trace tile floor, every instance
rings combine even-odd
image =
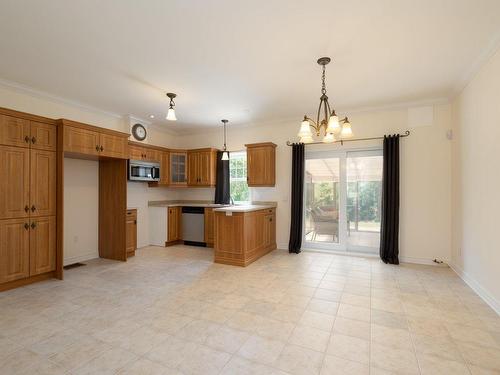
[[[151,247],[142,249],[127,263],[99,260],[90,261],[87,266],[67,271],[65,281],[52,280],[0,294],[0,374],[227,374],[282,374],[500,374],[500,318],[448,268],[411,265],[387,266],[377,260],[313,253],[290,255],[283,251],[275,251],[246,268],[212,264],[212,250],[177,246],[168,248]]]

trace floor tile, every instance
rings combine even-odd
[[[283,342],[262,337],[254,335],[250,337],[240,349],[238,352],[238,355],[245,358],[249,360],[255,361],[263,364],[270,365],[275,362],[281,353],[285,345]]]
[[[324,352],[326,350],[330,336],[330,332],[314,328],[300,325],[296,326],[289,340],[289,343],[297,345],[320,352]]]
[[[328,345],[327,352],[328,355],[332,355],[344,359],[357,362],[368,365],[370,361],[370,343],[369,341],[350,336],[341,335],[341,334],[334,333],[331,337]]]
[[[350,361],[345,359],[330,355],[326,355],[324,361],[323,366],[321,371],[321,375],[368,375],[370,372],[369,366],[358,362]]]
[[[273,366],[293,375],[311,375],[320,374],[323,361],[323,354],[319,352],[295,345],[287,344],[284,348],[279,357],[273,365]]]

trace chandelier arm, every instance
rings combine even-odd
[[[306,116],[304,116],[304,119],[308,121],[310,126],[311,127],[316,131],[318,131],[318,127],[315,121],[312,119]]]

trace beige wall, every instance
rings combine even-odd
[[[401,142],[401,255],[404,260],[427,263],[436,258],[446,261],[450,259],[451,201],[450,197],[451,181],[450,161],[451,149],[450,141],[446,140],[446,132],[450,127],[450,104],[441,104],[434,107],[434,125],[411,129],[412,135]],[[269,200],[278,202],[277,218],[277,240],[280,248],[287,248],[290,220],[291,149],[285,145],[287,140],[295,140],[300,120],[269,124],[257,127],[237,128],[228,127],[228,149],[234,151],[244,149],[244,143],[271,141],[277,144],[277,180],[275,188],[252,188],[252,200]],[[408,114],[407,109],[359,113],[353,113],[350,118],[356,137],[367,137],[399,132],[407,130]],[[220,147],[222,142],[222,128],[214,132],[179,137],[178,142],[181,147]],[[213,199],[213,189],[191,189],[180,193],[181,197],[187,199]],[[351,147],[362,147],[381,146],[381,140],[363,144],[353,143]],[[320,149],[343,147],[320,145]]]
[[[500,121],[500,50],[488,61],[453,102],[453,115],[454,135],[452,155],[453,187],[452,194],[453,198],[452,265],[467,282],[500,313],[500,246],[498,241],[500,204],[499,194],[500,190]]]

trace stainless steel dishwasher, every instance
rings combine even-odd
[[[188,245],[201,246],[206,246],[204,238],[204,207],[193,207],[187,206],[182,208],[182,237],[184,244]]]

